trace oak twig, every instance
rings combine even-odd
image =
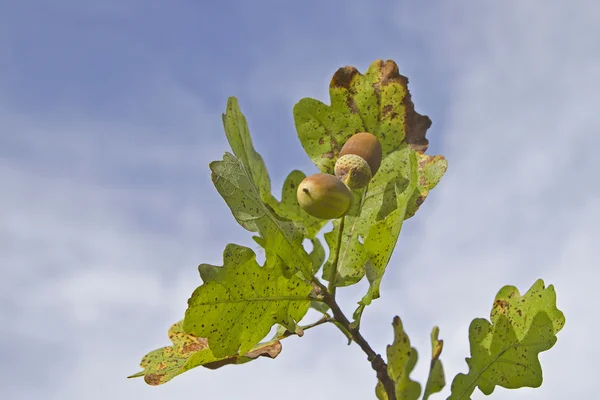
[[[372,368],[376,371],[377,377],[384,387],[387,393],[389,400],[396,400],[395,391],[395,385],[388,373],[387,364],[380,355],[375,352],[360,332],[358,328],[353,328],[350,322],[341,309],[334,298],[322,283],[315,279],[312,284],[322,297],[322,302],[328,305],[331,310],[334,319],[349,333],[352,338],[360,347],[367,356],[368,361],[371,363]]]

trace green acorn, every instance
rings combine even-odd
[[[300,205],[307,213],[317,218],[324,219],[332,219],[339,218],[345,214],[349,207],[352,199],[352,194],[348,187],[341,181],[333,175],[322,173],[318,173],[305,178],[299,185],[297,191],[297,198]]]

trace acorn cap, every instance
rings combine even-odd
[[[338,159],[335,165],[335,175],[352,190],[359,189],[366,187],[372,178],[372,174],[371,169],[366,160],[360,156],[352,154],[347,154],[338,158]]]
[[[359,132],[350,137],[340,150],[339,157],[349,154],[357,155],[363,158],[367,162],[371,169],[371,174],[375,175],[381,165],[382,157],[382,148],[380,143],[376,136],[367,132]]]

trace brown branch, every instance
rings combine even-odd
[[[372,368],[376,371],[377,377],[382,383],[387,393],[389,400],[396,400],[395,389],[395,384],[388,374],[387,365],[381,356],[374,351],[360,332],[358,328],[351,327],[351,324],[337,303],[334,297],[330,294],[325,286],[315,279],[313,283],[319,294],[323,296],[323,302],[329,306],[332,312],[334,319],[346,330],[365,353],[369,362],[371,363]]]

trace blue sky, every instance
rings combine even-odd
[[[200,282],[196,267],[201,262],[221,264],[221,251],[229,241],[257,248],[237,224],[211,184],[208,163],[228,151],[220,120],[228,96],[238,96],[256,145],[268,164],[276,196],[288,171],[297,168],[309,173],[316,171],[298,143],[291,108],[303,96],[328,101],[327,84],[338,66],[355,65],[362,71],[375,59],[394,59],[407,77],[417,110],[432,117],[429,153],[446,155],[451,165],[445,178],[405,227],[382,288],[382,296],[364,314],[365,335],[381,353],[392,338],[391,319],[399,314],[422,358],[415,375],[424,381],[430,328],[437,324],[446,343],[443,356],[448,379],[466,369],[468,323],[475,317],[487,317],[497,289],[511,283],[524,292],[538,277],[556,285],[559,305],[568,318],[555,348],[541,356],[546,380],[540,390],[496,390],[493,399],[559,399],[592,395],[598,350],[591,346],[600,323],[589,313],[600,306],[595,294],[599,263],[600,197],[595,158],[600,145],[597,106],[600,102],[600,7],[594,1],[507,1],[500,4],[472,1],[414,3],[409,1],[339,2],[109,0],[104,2],[64,0],[0,1],[0,213],[0,394],[7,399],[160,399],[195,394],[209,398],[305,398],[371,398],[375,379],[358,346],[347,347],[335,328],[324,327],[285,341],[279,358],[216,371],[192,370],[158,389],[124,377],[136,371],[142,355],[167,343],[166,330],[183,315],[187,298]],[[350,312],[367,285],[340,291],[344,308]],[[298,381],[310,388],[297,391]]]

